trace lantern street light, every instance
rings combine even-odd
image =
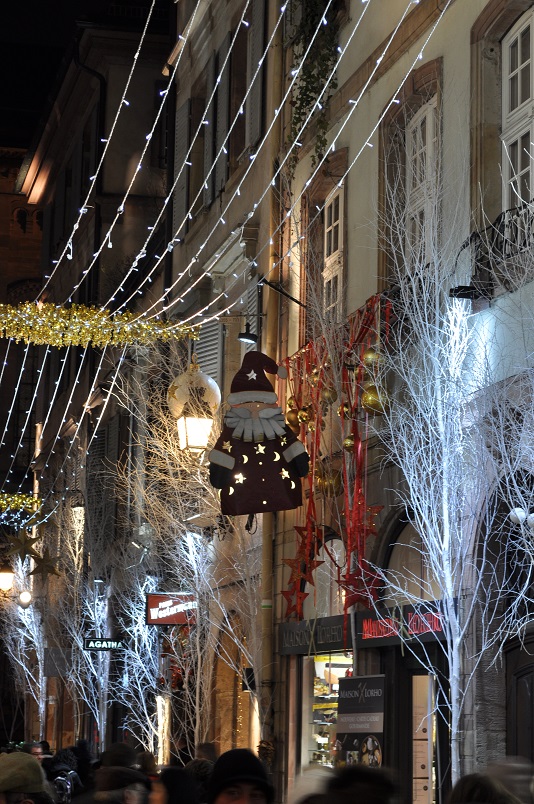
[[[201,370],[196,360],[196,355],[193,355],[192,362],[188,370],[174,379],[169,388],[167,396],[168,405],[171,412],[177,419],[177,424],[180,449],[196,453],[202,453],[206,449],[213,424],[213,418],[220,405],[221,397],[220,391],[215,381]]]
[[[7,560],[3,560],[0,566],[0,590],[4,593],[10,592],[13,586],[15,574],[11,566]]]

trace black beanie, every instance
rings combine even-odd
[[[222,754],[215,763],[208,787],[207,798],[207,804],[212,804],[220,793],[225,789],[237,783],[247,783],[256,785],[265,792],[267,804],[271,804],[274,798],[274,789],[268,779],[267,774],[259,758],[248,749],[232,749]]]

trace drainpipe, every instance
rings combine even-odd
[[[270,740],[274,737],[273,684],[273,573],[274,545],[276,530],[276,513],[265,513],[263,517],[262,570],[262,657],[261,698],[260,702],[263,719],[261,739]],[[272,88],[266,103],[266,119],[270,121],[281,104],[283,75],[282,70],[283,46],[280,25],[269,56],[272,61],[272,80],[269,84]],[[279,330],[279,295],[270,288],[265,288],[266,303],[265,352],[270,356],[278,358]],[[278,188],[271,188],[270,199],[270,231],[272,244],[269,251],[269,271],[279,260],[278,237],[275,231],[279,217],[279,207]],[[271,169],[273,173],[278,160],[281,143],[281,129],[279,121],[272,131],[270,139],[270,151]],[[276,4],[268,2],[268,31],[273,30],[278,13]],[[277,268],[275,275],[269,273],[269,277],[275,282],[279,281],[281,268]]]

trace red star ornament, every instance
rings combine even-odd
[[[303,615],[303,603],[308,594],[303,592],[287,590],[288,591],[282,591],[282,594],[285,598],[288,605],[286,611],[286,618],[289,618],[293,613],[297,615],[297,618],[302,619]],[[293,598],[295,598],[295,602],[293,602]]]

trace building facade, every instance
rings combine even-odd
[[[532,2],[389,0],[387,12],[370,2],[289,2],[280,9],[262,0],[172,4],[137,53],[140,31],[103,25],[85,30],[37,147],[19,182],[28,203],[45,209],[41,300],[65,306],[72,302],[157,315],[171,323],[201,325],[197,340],[177,349],[182,362],[195,354],[201,369],[218,383],[225,401],[247,351],[258,349],[285,367],[288,376],[275,387],[289,426],[310,455],[310,473],[302,482],[302,507],[224,519],[202,464],[194,467],[195,480],[181,506],[167,498],[175,520],[164,538],[200,539],[212,573],[209,605],[209,706],[201,735],[222,750],[245,746],[261,751],[282,802],[305,767],[356,761],[401,771],[404,801],[442,801],[455,777],[511,755],[534,761],[532,731],[528,515],[530,510],[529,429],[532,338],[531,302]],[[158,370],[142,352],[126,356],[114,349],[50,353],[38,413],[44,431],[33,466],[46,507],[45,533],[53,556],[62,552],[58,514],[82,506],[81,550],[76,572],[103,611],[90,636],[120,636],[127,576],[112,581],[97,534],[112,534],[109,544],[123,543],[122,565],[167,593],[186,593],[169,568],[157,575],[151,557],[157,542],[146,496],[120,493],[138,465],[149,487],[148,434],[151,419],[119,397],[119,378],[136,378],[155,390]],[[113,682],[81,724],[67,677],[71,636],[50,632],[43,647],[58,649],[45,713],[37,695],[32,737],[44,726],[58,747],[99,728],[101,742],[116,737],[150,741],[128,722],[126,690],[141,673],[123,657],[99,657],[97,671]],[[183,677],[191,633],[152,632],[150,695],[166,706],[160,683],[181,703],[201,665]],[[347,702],[366,688],[375,708],[351,709]],[[116,694],[113,715],[104,728],[102,705]],[[176,354],[171,348],[161,363],[164,381]],[[162,757],[166,760],[177,726],[170,724]]]

